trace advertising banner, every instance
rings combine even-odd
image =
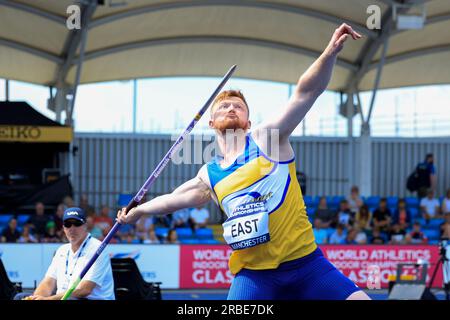
[[[387,288],[390,274],[396,276],[397,264],[402,263],[411,263],[424,262],[428,263],[428,268],[427,285],[431,278],[434,270],[439,258],[439,247],[428,245],[414,245],[410,246],[406,245],[393,246],[387,245],[321,245],[320,247],[327,259],[332,263],[345,275],[355,282],[359,287],[364,288],[370,287],[376,290],[379,282],[381,288]],[[436,277],[433,283],[433,287],[442,287],[442,268],[440,267],[437,272]],[[409,275],[414,276],[414,268],[408,268]]]
[[[233,276],[229,270],[228,265],[228,261],[232,251],[229,246],[221,245],[182,245],[180,252],[180,288],[227,288],[230,286]]]

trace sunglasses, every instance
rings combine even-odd
[[[77,220],[75,221],[66,221],[63,223],[64,227],[69,228],[73,226],[78,227],[79,227],[85,223],[82,222]]]

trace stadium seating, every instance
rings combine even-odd
[[[30,217],[30,215],[26,214],[19,214],[17,217],[18,226],[22,226],[21,227],[26,224]]]
[[[387,197],[387,203],[388,207],[392,208],[392,207],[396,208],[398,204],[398,197],[396,196],[389,196],[391,197]]]
[[[178,238],[179,239],[189,239],[194,237],[192,236],[194,236],[191,228],[177,228],[176,230]]]
[[[419,208],[419,201],[417,197],[406,197],[405,200],[407,207],[408,208]]]
[[[312,196],[304,195],[303,197],[306,207],[312,207],[313,205],[313,198]]]
[[[5,226],[8,225],[9,221],[15,216],[12,214],[0,214],[0,224],[1,226]]]
[[[427,237],[430,240],[438,240],[440,237],[440,231],[437,229],[424,229],[423,232]]]
[[[376,208],[380,205],[379,204],[381,198],[378,196],[369,196],[366,201],[367,206],[370,208]]]
[[[168,234],[169,228],[160,227],[156,227],[158,228],[155,228],[155,233],[157,237],[161,239],[165,239],[166,238]]]
[[[128,204],[131,200],[133,197],[133,195],[131,194],[119,194],[118,202],[118,206],[120,207],[124,207],[128,205]]]
[[[213,233],[212,229],[206,228],[201,228],[196,230],[195,235],[196,238],[199,239],[209,240],[214,239]]]

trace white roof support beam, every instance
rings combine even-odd
[[[52,53],[36,48],[29,46],[29,45],[6,39],[0,38],[0,46],[3,46],[11,48],[30,54],[50,61],[56,63],[62,63],[63,59],[60,57]]]
[[[295,46],[283,43],[266,40],[241,37],[215,36],[183,36],[181,37],[175,37],[154,39],[130,43],[118,45],[113,47],[96,50],[86,53],[85,61],[124,51],[154,46],[178,44],[190,44],[195,42],[200,43],[225,43],[238,44],[263,47],[278,50],[292,52],[316,59],[322,53],[320,52],[304,48],[299,46]],[[343,59],[338,59],[337,64],[339,66],[352,71],[356,71],[357,67],[350,62]],[[75,59],[71,62],[77,63],[77,59]]]
[[[44,10],[25,4],[8,0],[0,0],[0,6],[2,6],[18,10],[32,14],[41,17],[50,21],[55,22],[59,24],[65,24],[66,18]]]
[[[167,10],[194,7],[227,6],[237,7],[235,6],[254,8],[266,9],[298,14],[318,19],[339,25],[344,22],[353,26],[355,30],[371,38],[377,38],[377,32],[372,31],[354,21],[338,17],[311,9],[287,4],[275,3],[267,1],[245,0],[198,0],[196,1],[155,4],[143,7],[137,8],[127,11],[96,19],[92,23],[90,27],[93,28],[122,19],[132,17],[138,15]]]

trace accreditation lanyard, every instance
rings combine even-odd
[[[89,241],[91,237],[91,235],[89,235],[82,245],[76,258],[72,271],[69,275],[71,277],[76,267],[79,257],[81,256],[84,249]],[[68,271],[68,264],[69,260],[70,246],[69,249],[67,252],[66,261],[66,265],[65,274],[67,277]]]

